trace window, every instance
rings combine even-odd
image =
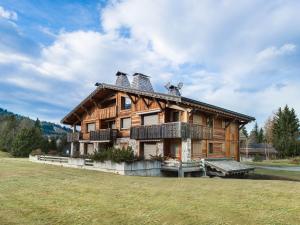
[[[209,152],[210,154],[213,153],[213,143],[209,143]]]
[[[149,115],[143,115],[142,118],[142,125],[153,125],[158,124],[158,114],[151,114]]]
[[[113,129],[117,128],[115,126],[115,121],[108,121],[107,123],[107,127]]]
[[[213,118],[212,117],[208,117],[207,120],[207,126],[212,128],[213,126]]]
[[[172,111],[170,115],[170,122],[176,122],[180,121],[180,112],[176,111]]]
[[[131,102],[130,98],[126,97],[121,97],[121,108],[122,110],[131,109]]]
[[[96,124],[94,123],[88,123],[87,126],[87,132],[94,131],[96,130]]]
[[[121,129],[129,129],[131,126],[131,118],[122,118],[121,121]]]

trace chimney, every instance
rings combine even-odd
[[[130,83],[128,79],[127,74],[122,72],[118,71],[116,74],[117,77],[115,85],[118,86],[128,88],[130,88]]]
[[[168,94],[172,95],[181,96],[180,90],[183,86],[183,84],[181,81],[177,86],[175,85],[171,85],[169,81],[165,86],[168,91]]]
[[[133,76],[133,80],[131,86],[132,88],[137,89],[143,91],[154,92],[152,85],[150,81],[149,76],[139,73],[135,73]]]

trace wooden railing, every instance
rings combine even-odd
[[[68,158],[66,157],[53,156],[39,155],[38,158],[38,160],[43,161],[57,162],[60,163],[68,163]]]
[[[77,132],[73,133],[67,133],[67,142],[74,142],[79,141],[82,137],[82,133],[80,132]]]
[[[116,117],[116,106],[112,106],[110,107],[105,108],[101,109],[100,108],[99,115],[100,119],[105,119],[112,118]]]
[[[110,129],[102,129],[94,131],[92,131],[88,133],[83,133],[79,132],[73,133],[68,133],[67,136],[67,141],[70,142],[77,142],[80,140],[85,140],[100,141],[115,140],[117,136],[117,130],[108,128]]]
[[[199,139],[212,139],[212,129],[207,127],[202,126],[197,124],[193,124],[181,122],[173,122],[171,123],[167,123],[156,125],[139,126],[131,127],[130,134],[131,139],[143,140],[152,139],[175,138],[181,138],[186,139],[184,138]]]
[[[117,131],[116,129],[112,129],[108,128],[110,129],[102,129],[94,131],[92,131],[90,132],[90,136],[89,140],[99,141],[110,140],[115,140],[117,136]]]

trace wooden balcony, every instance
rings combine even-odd
[[[184,139],[188,138],[195,139],[212,139],[212,129],[210,128],[195,124],[186,123],[182,122],[174,122],[170,123],[166,123],[157,125],[142,126],[139,126],[131,127],[130,133],[130,137],[131,139],[142,140],[154,139],[175,138],[180,138]]]
[[[74,133],[67,133],[67,142],[78,142],[82,137],[82,133],[80,132],[76,132]]]
[[[116,129],[112,129],[108,128],[109,129],[102,129],[94,131],[91,131],[90,134],[89,140],[94,141],[111,141],[116,139],[117,135],[117,131]]]
[[[99,110],[99,118],[102,119],[107,119],[116,117],[116,106],[113,106],[105,108]]]
[[[89,141],[111,141],[116,139],[117,135],[117,130],[113,129],[99,129],[101,130],[92,131],[89,133],[83,133],[79,132],[73,133],[68,133],[67,136],[67,141],[70,142],[77,142],[81,140]]]

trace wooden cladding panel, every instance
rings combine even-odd
[[[202,141],[198,140],[192,140],[192,153],[191,155],[192,159],[197,159],[202,158],[203,153],[202,152]]]
[[[218,118],[217,118],[215,119],[214,120],[214,128],[221,129],[222,127],[222,119]]]
[[[107,119],[116,117],[117,113],[116,115],[116,106],[112,106],[110,107],[109,107],[101,109],[98,110],[98,118],[101,119]]]
[[[214,126],[213,133],[213,139],[220,140],[225,140],[225,129],[219,128],[215,128]]]

